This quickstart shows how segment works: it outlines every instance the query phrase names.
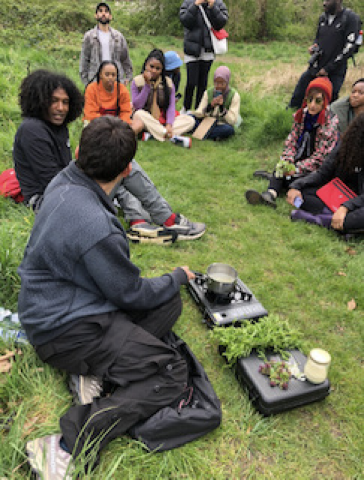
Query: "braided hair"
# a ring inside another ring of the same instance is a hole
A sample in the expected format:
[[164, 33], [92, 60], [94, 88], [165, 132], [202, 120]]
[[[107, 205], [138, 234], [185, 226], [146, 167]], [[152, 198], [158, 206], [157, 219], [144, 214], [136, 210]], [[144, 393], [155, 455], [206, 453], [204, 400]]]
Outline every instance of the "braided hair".
[[117, 76], [117, 101], [116, 112], [116, 116], [119, 116], [120, 112], [120, 104], [119, 106], [120, 98], [120, 77], [119, 70], [116, 63], [114, 61], [108, 60], [104, 60], [100, 65], [96, 73], [93, 78], [89, 81], [85, 88], [85, 92], [87, 88], [87, 87], [96, 80], [97, 83], [100, 83], [100, 75], [102, 70], [104, 66], [108, 65], [112, 65], [116, 68]]
[[340, 148], [336, 157], [336, 165], [344, 171], [349, 173], [353, 173], [357, 167], [364, 169], [364, 113], [361, 113], [352, 121], [344, 134]]
[[142, 74], [145, 70], [147, 63], [153, 58], [160, 62], [162, 66], [162, 70], [161, 74], [164, 93], [164, 106], [160, 105], [164, 110], [168, 109], [170, 101], [170, 89], [168, 86], [166, 77], [165, 60], [164, 53], [159, 49], [153, 49], [149, 54], [145, 60], [141, 71]]

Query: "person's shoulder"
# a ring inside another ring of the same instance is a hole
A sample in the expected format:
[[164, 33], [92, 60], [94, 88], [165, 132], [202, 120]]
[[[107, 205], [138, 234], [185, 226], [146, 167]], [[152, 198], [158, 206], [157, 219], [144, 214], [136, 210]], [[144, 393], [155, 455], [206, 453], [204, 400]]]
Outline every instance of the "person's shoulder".
[[94, 27], [85, 32], [84, 37], [84, 39], [88, 38], [92, 36], [97, 36], [97, 26]]
[[118, 30], [111, 27], [109, 27], [109, 29], [111, 36], [115, 38], [118, 37], [123, 40], [125, 40], [125, 38], [123, 34]]
[[336, 113], [336, 111], [344, 109], [348, 109], [350, 107], [350, 103], [349, 101], [350, 97], [349, 96], [345, 96], [345, 97], [340, 98], [331, 104], [330, 107], [333, 112]]
[[25, 117], [22, 122], [18, 129], [18, 132], [22, 132], [23, 134], [27, 134], [31, 136], [39, 136], [40, 133], [44, 132], [48, 132], [49, 129], [47, 123], [43, 120], [39, 118], [31, 117]]

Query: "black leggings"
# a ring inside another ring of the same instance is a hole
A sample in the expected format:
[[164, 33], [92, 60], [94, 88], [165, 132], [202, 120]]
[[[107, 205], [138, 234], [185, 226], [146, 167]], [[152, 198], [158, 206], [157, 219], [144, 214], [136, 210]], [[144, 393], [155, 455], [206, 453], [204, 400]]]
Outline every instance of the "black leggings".
[[195, 89], [197, 88], [196, 94], [195, 105], [195, 109], [197, 109], [199, 105], [202, 98], [203, 94], [207, 87], [209, 71], [213, 62], [212, 60], [210, 61], [197, 60], [197, 61], [188, 62], [186, 65], [187, 69], [187, 81], [185, 89], [184, 103], [184, 107], [186, 110], [190, 110], [192, 105], [192, 101]]

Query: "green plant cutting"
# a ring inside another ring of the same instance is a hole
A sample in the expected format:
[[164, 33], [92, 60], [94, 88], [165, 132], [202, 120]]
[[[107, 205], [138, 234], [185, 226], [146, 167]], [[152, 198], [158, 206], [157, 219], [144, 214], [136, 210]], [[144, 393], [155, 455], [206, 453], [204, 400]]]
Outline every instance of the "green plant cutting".
[[233, 365], [239, 357], [248, 357], [253, 350], [257, 351], [258, 355], [264, 358], [266, 350], [271, 350], [276, 353], [280, 354], [283, 359], [288, 359], [289, 355], [286, 350], [297, 348], [303, 351], [305, 347], [302, 333], [298, 330], [290, 326], [288, 320], [281, 319], [277, 314], [271, 314], [254, 323], [250, 321], [244, 321], [240, 327], [220, 328], [215, 328], [212, 332], [213, 337], [218, 339], [219, 344], [224, 350], [223, 354], [226, 358], [229, 365]]
[[295, 168], [293, 164], [292, 163], [285, 160], [280, 159], [276, 165], [275, 170], [276, 177], [281, 178], [287, 174], [294, 172]]

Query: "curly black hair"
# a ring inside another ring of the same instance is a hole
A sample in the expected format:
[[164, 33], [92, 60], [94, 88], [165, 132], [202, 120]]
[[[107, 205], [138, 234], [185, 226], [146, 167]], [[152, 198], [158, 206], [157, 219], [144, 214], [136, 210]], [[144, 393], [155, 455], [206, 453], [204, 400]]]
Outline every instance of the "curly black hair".
[[22, 117], [31, 117], [45, 120], [51, 103], [53, 92], [58, 88], [64, 89], [69, 97], [69, 111], [63, 124], [67, 124], [73, 121], [81, 115], [84, 103], [84, 99], [82, 94], [74, 82], [64, 75], [42, 69], [33, 72], [23, 79], [20, 87], [19, 98], [19, 104], [21, 108]]
[[159, 49], [153, 49], [148, 55], [144, 62], [141, 73], [145, 72], [146, 65], [149, 61], [149, 60], [153, 58], [157, 60], [161, 63], [162, 67], [161, 77], [162, 79], [162, 83], [164, 91], [164, 104], [162, 108], [165, 110], [167, 110], [169, 106], [170, 98], [170, 89], [167, 84], [166, 76], [165, 63], [165, 59], [163, 51]]
[[353, 173], [356, 167], [364, 168], [364, 113], [361, 113], [351, 122], [343, 137], [336, 159], [337, 166], [346, 172]]

